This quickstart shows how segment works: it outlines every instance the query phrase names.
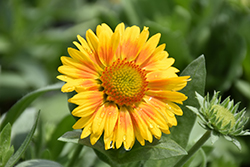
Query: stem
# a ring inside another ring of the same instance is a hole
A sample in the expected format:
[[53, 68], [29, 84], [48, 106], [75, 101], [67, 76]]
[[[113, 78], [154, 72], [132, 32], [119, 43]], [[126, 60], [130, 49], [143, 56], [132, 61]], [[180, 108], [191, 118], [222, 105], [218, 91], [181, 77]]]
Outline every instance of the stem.
[[188, 155], [184, 156], [176, 163], [174, 167], [180, 167], [182, 166], [193, 156], [195, 152], [199, 150], [204, 143], [210, 138], [211, 132], [209, 129], [208, 131], [205, 131], [207, 132], [203, 134], [203, 135], [195, 144], [188, 152]]
[[74, 152], [71, 159], [70, 160], [67, 166], [70, 167], [74, 166], [74, 163], [77, 162], [77, 159], [83, 147], [83, 145], [78, 144], [74, 151]]

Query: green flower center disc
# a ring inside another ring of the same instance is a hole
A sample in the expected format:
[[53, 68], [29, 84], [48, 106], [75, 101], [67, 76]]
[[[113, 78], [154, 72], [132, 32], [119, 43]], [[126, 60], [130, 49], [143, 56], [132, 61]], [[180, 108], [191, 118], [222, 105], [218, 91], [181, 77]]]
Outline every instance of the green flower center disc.
[[233, 127], [236, 121], [234, 115], [226, 108], [220, 105], [215, 105], [211, 108], [213, 109], [217, 112], [216, 117], [220, 122], [222, 119], [222, 127], [226, 126], [230, 121], [231, 123], [230, 130]]

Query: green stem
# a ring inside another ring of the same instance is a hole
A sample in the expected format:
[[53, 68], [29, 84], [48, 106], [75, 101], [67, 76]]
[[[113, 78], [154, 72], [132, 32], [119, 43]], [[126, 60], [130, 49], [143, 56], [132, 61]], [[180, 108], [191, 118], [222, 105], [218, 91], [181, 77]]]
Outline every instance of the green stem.
[[71, 159], [70, 160], [67, 166], [70, 167], [74, 166], [74, 163], [77, 162], [77, 158], [78, 158], [81, 151], [83, 147], [83, 145], [78, 144], [74, 151], [74, 152]]
[[174, 167], [180, 167], [184, 165], [196, 152], [197, 151], [201, 148], [204, 143], [210, 138], [211, 132], [209, 129], [208, 131], [205, 132], [207, 133], [203, 134], [203, 135], [195, 144], [188, 152], [188, 155], [184, 156], [176, 163]]

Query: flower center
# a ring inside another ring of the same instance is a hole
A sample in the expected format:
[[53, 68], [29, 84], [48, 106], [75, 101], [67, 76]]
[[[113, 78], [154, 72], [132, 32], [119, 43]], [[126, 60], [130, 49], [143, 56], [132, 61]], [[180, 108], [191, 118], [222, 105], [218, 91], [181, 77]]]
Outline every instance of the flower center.
[[108, 96], [107, 99], [109, 101], [113, 101], [117, 104], [121, 106], [123, 105], [127, 105], [128, 106], [141, 101], [147, 89], [148, 82], [146, 80], [146, 75], [145, 70], [143, 70], [137, 65], [134, 62], [130, 61], [130, 62], [126, 59], [122, 60], [122, 62], [119, 58], [118, 60], [114, 62], [111, 66], [105, 68], [100, 78], [102, 82], [102, 86], [104, 87], [104, 93]]
[[234, 125], [236, 120], [235, 119], [233, 114], [226, 108], [220, 105], [214, 105], [212, 108], [217, 111], [216, 118], [219, 119], [220, 122], [222, 119], [222, 127], [226, 126], [230, 121], [231, 123], [230, 130]]

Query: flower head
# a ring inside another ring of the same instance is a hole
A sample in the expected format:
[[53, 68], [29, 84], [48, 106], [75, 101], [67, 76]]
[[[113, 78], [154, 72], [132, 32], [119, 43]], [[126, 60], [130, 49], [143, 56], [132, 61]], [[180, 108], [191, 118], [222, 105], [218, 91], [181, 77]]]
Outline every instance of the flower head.
[[244, 126], [247, 122], [249, 118], [244, 116], [245, 112], [246, 112], [245, 109], [242, 110], [238, 112], [239, 103], [238, 102], [235, 106], [233, 100], [230, 101], [230, 97], [226, 98], [222, 103], [221, 101], [221, 97], [217, 97], [219, 96], [219, 92], [214, 92], [214, 94], [211, 100], [209, 98], [209, 94], [205, 97], [204, 98], [196, 92], [196, 96], [200, 105], [199, 109], [189, 106], [187, 107], [190, 109], [198, 115], [202, 122], [201, 126], [205, 128], [205, 129], [212, 130], [213, 139], [217, 139], [218, 138], [214, 136], [223, 136], [228, 140], [233, 142], [236, 146], [240, 148], [240, 145], [238, 141], [233, 137], [238, 136], [250, 135], [250, 134], [247, 129], [244, 132]]
[[174, 58], [168, 58], [168, 54], [165, 50], [165, 43], [157, 47], [161, 34], [157, 34], [148, 39], [149, 35], [149, 31], [145, 26], [141, 33], [139, 27], [135, 26], [125, 28], [124, 24], [122, 23], [116, 27], [114, 32], [105, 24], [98, 25], [96, 29], [96, 34], [91, 30], [86, 31], [86, 40], [80, 36], [77, 36], [80, 43], [74, 42], [75, 46], [80, 50], [69, 48], [68, 52], [71, 57], [61, 56], [62, 65], [57, 70], [64, 75], [59, 75], [57, 78], [67, 83], [61, 88], [62, 92], [68, 92], [75, 91], [78, 93], [67, 101], [79, 105], [72, 111], [72, 115], [80, 118], [73, 126], [74, 129], [82, 129], [81, 138], [84, 138], [90, 135], [90, 142], [94, 145], [103, 133], [105, 149], [114, 148], [120, 148], [123, 143], [124, 149], [130, 149], [134, 144], [136, 138], [143, 146], [146, 140], [152, 142], [153, 136], [160, 140], [162, 133], [170, 134], [169, 128], [178, 124], [174, 115], [183, 115], [182, 111], [176, 103], [182, 104], [187, 98], [183, 93], [177, 92], [186, 86], [189, 76], [178, 77], [177, 72], [179, 70], [171, 66], [174, 62]]

